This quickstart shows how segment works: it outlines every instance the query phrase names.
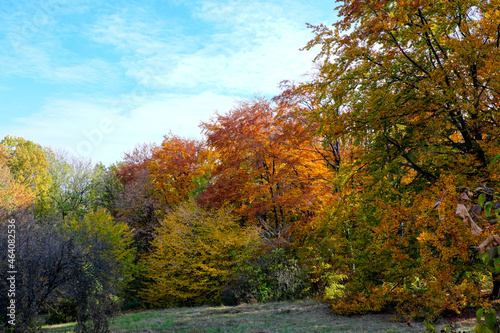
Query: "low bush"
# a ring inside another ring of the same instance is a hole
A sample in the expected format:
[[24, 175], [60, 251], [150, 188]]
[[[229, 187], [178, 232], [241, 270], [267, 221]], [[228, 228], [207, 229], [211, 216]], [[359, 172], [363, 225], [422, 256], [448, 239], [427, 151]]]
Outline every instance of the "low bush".
[[62, 298], [59, 298], [54, 301], [54, 303], [49, 306], [48, 311], [48, 316], [44, 323], [47, 325], [51, 325], [70, 322], [73, 322], [77, 320], [77, 306], [76, 301]]
[[224, 288], [221, 292], [221, 300], [226, 305], [236, 305], [242, 303], [262, 302], [288, 300], [299, 299], [309, 295], [311, 288], [306, 274], [292, 254], [282, 247], [265, 253], [258, 257], [240, 263], [233, 278]]

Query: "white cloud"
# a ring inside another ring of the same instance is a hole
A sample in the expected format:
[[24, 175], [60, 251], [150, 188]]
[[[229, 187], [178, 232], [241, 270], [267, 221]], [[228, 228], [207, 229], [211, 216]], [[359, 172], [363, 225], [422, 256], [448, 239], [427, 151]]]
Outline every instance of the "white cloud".
[[284, 79], [299, 79], [311, 66], [313, 55], [298, 50], [312, 37], [302, 21], [298, 21], [296, 16], [300, 11], [292, 11], [282, 5], [245, 1], [211, 2], [205, 1], [199, 7], [194, 6], [193, 18], [202, 26], [199, 36], [191, 36], [174, 24], [166, 28], [165, 24], [145, 17], [135, 17], [126, 11], [102, 18], [92, 29], [93, 40], [114, 46], [123, 52], [121, 65], [125, 67], [127, 75], [142, 84], [154, 89], [201, 91], [206, 90], [247, 95], [257, 92], [278, 93], [277, 84]]
[[144, 142], [161, 142], [164, 135], [168, 134], [171, 129], [173, 133], [186, 137], [197, 138], [201, 137], [199, 126], [201, 121], [208, 121], [216, 109], [224, 112], [230, 109], [235, 103], [235, 97], [204, 92], [196, 95], [182, 95], [160, 94], [148, 96], [148, 100], [134, 107], [126, 113], [115, 107], [122, 102], [118, 99], [101, 100], [89, 98], [85, 98], [78, 100], [53, 100], [48, 102], [40, 112], [30, 116], [16, 119], [16, 125], [7, 127], [0, 127], [0, 132], [23, 137], [45, 146], [57, 147], [62, 148], [76, 155], [109, 164], [122, 159], [124, 151], [130, 151], [136, 144]]
[[80, 63], [72, 65], [61, 65], [51, 66], [49, 65], [39, 68], [42, 77], [49, 80], [58, 82], [75, 83], [103, 83], [103, 80], [108, 79], [111, 77], [115, 77], [119, 74], [106, 62], [98, 59], [92, 59], [88, 60], [85, 60]]
[[52, 83], [75, 84], [102, 83], [104, 79], [108, 79], [116, 77], [119, 75], [115, 67], [104, 61], [99, 59], [80, 59], [76, 60], [66, 59], [57, 59], [47, 53], [46, 48], [30, 45], [24, 45], [21, 51], [16, 54], [0, 56], [0, 61], [3, 65], [3, 75], [30, 77], [35, 79], [48, 81]]
[[[0, 125], [0, 132], [24, 137], [46, 146], [60, 147], [84, 157], [89, 157], [107, 164], [120, 160], [124, 151], [129, 151], [140, 142], [161, 142], [163, 136], [171, 130], [176, 134], [188, 137], [200, 137], [199, 122], [210, 118], [216, 109], [223, 113], [233, 106], [237, 99], [250, 97], [257, 93], [269, 96], [279, 92], [277, 86], [284, 79], [299, 80], [311, 67], [314, 54], [299, 51], [312, 36], [305, 26], [310, 14], [316, 19], [322, 15], [299, 1], [261, 1], [257, 0], [223, 1], [210, 0], [174, 1], [191, 10], [190, 17], [178, 18], [165, 17], [153, 10], [141, 8], [142, 3], [129, 1], [116, 5], [105, 6], [105, 10], [74, 0], [48, 0], [53, 1], [77, 1], [80, 7], [71, 11], [93, 12], [83, 24], [68, 22], [63, 26], [57, 26], [61, 21], [57, 15], [64, 7], [55, 7], [54, 14], [25, 36], [12, 29], [13, 38], [0, 41], [0, 58], [4, 76], [32, 78], [52, 83], [69, 84], [87, 84], [95, 89], [95, 93], [72, 92], [65, 99], [48, 97], [40, 110], [31, 115], [16, 119], [12, 126]], [[102, 89], [107, 85], [113, 85], [112, 93], [124, 88], [132, 82], [133, 88], [116, 96]], [[76, 36], [84, 45], [72, 45], [71, 36]], [[94, 47], [99, 51], [94, 54], [86, 49]], [[104, 48], [106, 54], [98, 58]], [[108, 96], [99, 99], [94, 96]], [[61, 31], [66, 39], [59, 36]]]
[[117, 50], [125, 54], [131, 53], [140, 56], [154, 54], [166, 47], [165, 42], [161, 39], [163, 22], [159, 21], [154, 21], [142, 22], [136, 17], [125, 10], [119, 13], [105, 16], [100, 19], [96, 24], [92, 25], [91, 29], [87, 34], [88, 38], [100, 43], [107, 44], [115, 46]]

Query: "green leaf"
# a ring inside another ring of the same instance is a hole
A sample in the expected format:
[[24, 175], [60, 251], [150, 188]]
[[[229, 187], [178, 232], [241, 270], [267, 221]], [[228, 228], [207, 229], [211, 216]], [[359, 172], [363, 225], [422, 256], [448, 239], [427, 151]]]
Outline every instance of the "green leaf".
[[484, 209], [485, 207], [485, 213], [488, 218], [491, 214], [491, 211], [494, 206], [494, 203], [490, 201], [486, 203]]
[[492, 163], [494, 163], [500, 159], [500, 153], [498, 156], [497, 154], [497, 158], [496, 156]]
[[476, 318], [478, 323], [481, 324], [481, 319], [484, 313], [484, 310], [481, 308], [477, 310], [476, 313]]
[[478, 202], [481, 207], [484, 207], [484, 204], [486, 200], [486, 197], [484, 193], [481, 193], [478, 199]]
[[491, 333], [490, 329], [483, 324], [481, 323], [480, 323], [475, 327], [474, 331], [477, 333]]
[[425, 320], [424, 321], [424, 326], [426, 327], [427, 331], [434, 332], [435, 332], [435, 328], [427, 319]]
[[496, 273], [500, 273], [500, 266], [499, 268], [500, 262], [500, 256], [496, 258], [495, 257], [494, 264], [494, 270]]
[[497, 329], [497, 325], [496, 314], [490, 313], [485, 316], [485, 323], [488, 328], [492, 331], [495, 332]]

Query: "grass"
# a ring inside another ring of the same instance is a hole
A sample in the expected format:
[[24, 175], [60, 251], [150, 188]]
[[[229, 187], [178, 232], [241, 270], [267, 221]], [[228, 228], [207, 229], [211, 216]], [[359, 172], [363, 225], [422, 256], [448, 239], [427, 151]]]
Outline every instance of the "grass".
[[[117, 317], [111, 323], [112, 332], [158, 332], [203, 333], [222, 332], [233, 333], [291, 333], [308, 332], [312, 333], [351, 332], [424, 332], [425, 328], [422, 322], [415, 322], [409, 326], [405, 323], [393, 321], [391, 314], [369, 314], [361, 316], [346, 317], [333, 315], [324, 303], [313, 301], [298, 301], [294, 302], [286, 302], [242, 305], [234, 307], [218, 306], [210, 306], [187, 308], [175, 308], [127, 313]], [[75, 323], [45, 326], [42, 331], [49, 333], [72, 332]], [[462, 332], [474, 332], [474, 320], [455, 322], [455, 330]], [[442, 321], [435, 325], [438, 332], [442, 329], [446, 322]]]

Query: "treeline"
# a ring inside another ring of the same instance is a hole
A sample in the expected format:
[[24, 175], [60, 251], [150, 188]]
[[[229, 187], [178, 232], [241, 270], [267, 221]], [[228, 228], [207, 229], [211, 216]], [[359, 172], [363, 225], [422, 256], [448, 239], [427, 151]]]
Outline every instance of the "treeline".
[[[217, 115], [209, 122], [202, 124], [205, 140], [192, 140], [168, 134], [160, 146], [143, 144], [126, 154], [122, 162], [109, 167], [44, 147], [23, 138], [7, 136], [1, 142], [1, 205], [3, 232], [3, 265], [8, 263], [8, 221], [15, 223], [15, 258], [12, 263], [16, 270], [16, 322], [34, 328], [41, 323], [39, 314], [48, 314], [46, 323], [78, 319], [79, 330], [107, 328], [106, 317], [119, 307], [155, 307], [197, 305], [222, 302], [226, 304], [299, 298], [317, 294], [323, 282], [310, 280], [298, 252], [300, 230], [325, 208], [333, 193], [331, 179], [340, 154], [318, 136], [305, 118], [304, 107], [298, 100], [277, 98], [273, 101], [258, 99], [243, 102], [225, 115]], [[3, 305], [8, 305], [9, 297], [2, 295]]]
[[108, 320], [119, 306], [116, 297], [122, 294], [137, 270], [137, 258], [132, 236], [134, 232], [124, 223], [117, 223], [111, 213], [120, 192], [121, 185], [112, 170], [62, 152], [55, 152], [23, 138], [7, 136], [0, 142], [0, 246], [1, 250], [0, 313], [2, 328], [21, 332], [34, 331], [43, 323], [53, 323], [78, 320], [77, 331], [108, 331]]
[[[498, 195], [500, 140], [499, 122], [499, 1], [381, 1], [371, 2], [351, 0], [339, 7], [340, 20], [331, 27], [311, 26], [316, 36], [306, 48], [320, 47], [316, 77], [310, 82], [297, 85], [284, 82], [281, 94], [271, 99], [257, 98], [239, 103], [227, 114], [218, 114], [201, 125], [203, 140], [194, 140], [168, 134], [160, 145], [139, 145], [118, 164], [108, 168], [56, 152], [20, 138], [6, 137], [0, 144], [3, 223], [15, 218], [18, 234], [16, 260], [19, 273], [20, 306], [26, 323], [37, 325], [37, 313], [49, 312], [49, 319], [72, 310], [81, 328], [106, 329], [107, 321], [102, 318], [116, 307], [155, 307], [279, 300], [313, 296], [328, 300], [336, 314], [356, 314], [394, 306], [402, 318], [423, 317], [432, 319], [446, 311], [459, 314], [467, 306], [485, 305], [484, 292], [497, 299], [500, 285], [497, 226], [500, 215]], [[59, 269], [51, 260], [65, 265]]]

